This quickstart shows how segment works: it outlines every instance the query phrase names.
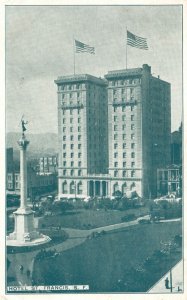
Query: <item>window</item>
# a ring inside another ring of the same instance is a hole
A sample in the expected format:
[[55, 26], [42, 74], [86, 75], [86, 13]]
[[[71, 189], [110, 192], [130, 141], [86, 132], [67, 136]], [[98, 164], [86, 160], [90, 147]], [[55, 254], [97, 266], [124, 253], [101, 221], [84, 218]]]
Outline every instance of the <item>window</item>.
[[117, 94], [117, 90], [115, 88], [113, 91], [113, 95], [116, 95]]
[[82, 131], [81, 130], [81, 127], [79, 125], [78, 127], [78, 132]]
[[74, 162], [72, 160], [71, 162], [71, 167], [75, 166], [74, 165]]
[[70, 105], [74, 104], [73, 103], [73, 101], [70, 101]]
[[73, 118], [71, 117], [70, 119], [70, 123], [73, 123]]
[[114, 134], [114, 140], [117, 140], [118, 136], [117, 134]]
[[122, 106], [122, 112], [125, 112], [125, 106]]
[[63, 144], [63, 149], [66, 149], [66, 144]]
[[126, 124], [123, 124], [122, 126], [122, 130], [125, 130], [126, 126]]
[[82, 171], [80, 170], [78, 170], [78, 176], [81, 176], [82, 175]]
[[[70, 95], [70, 100], [72, 97], [72, 93], [70, 93], [69, 97]], [[71, 104], [72, 104], [72, 103], [71, 102]]]
[[133, 124], [131, 124], [131, 130], [134, 130], [135, 129], [135, 125]]
[[78, 141], [82, 140], [81, 139], [81, 135], [78, 135]]
[[118, 167], [118, 162], [115, 162], [114, 165], [114, 167]]
[[65, 94], [62, 94], [62, 101], [65, 97]]
[[79, 167], [81, 167], [81, 161], [79, 161], [78, 164]]
[[126, 158], [126, 152], [123, 152], [123, 158]]
[[131, 121], [134, 121], [134, 115], [131, 115]]
[[74, 148], [74, 144], [71, 144], [70, 147], [72, 150]]
[[114, 171], [114, 177], [117, 177], [118, 175], [118, 171]]
[[126, 143], [123, 143], [123, 149], [127, 148], [126, 147]]
[[131, 154], [131, 158], [135, 158], [135, 153], [133, 151]]
[[123, 173], [123, 177], [126, 177], [127, 176], [127, 172], [125, 171], [123, 171], [122, 175]]
[[135, 135], [133, 134], [131, 134], [131, 139], [134, 139], [135, 137]]
[[116, 142], [114, 145], [114, 149], [117, 149], [118, 145]]
[[73, 113], [73, 110], [71, 108], [70, 110], [70, 115], [74, 114]]
[[63, 170], [63, 174], [65, 177], [66, 173], [66, 170]]
[[121, 80], [120, 84], [121, 82], [121, 85], [124, 85], [124, 80]]
[[77, 98], [81, 97], [80, 96], [80, 92], [77, 92]]
[[66, 161], [64, 161], [63, 164], [64, 168], [66, 165]]
[[66, 127], [63, 127], [63, 132], [67, 131], [66, 130]]
[[69, 86], [69, 90], [72, 90], [72, 86], [70, 84]]
[[124, 94], [125, 93], [125, 89], [123, 89], [125, 88], [121, 89], [121, 93]]
[[67, 119], [63, 118], [63, 124], [65, 124], [66, 120]]
[[131, 177], [135, 177], [135, 171], [133, 171], [135, 170], [131, 171]]
[[74, 176], [74, 170], [71, 170], [70, 175], [73, 176]]
[[78, 158], [81, 158], [81, 153], [78, 153]]
[[123, 168], [127, 167], [126, 166], [126, 162], [123, 162]]
[[80, 114], [80, 109], [79, 110], [78, 108], [77, 113]]
[[78, 144], [78, 149], [81, 149], [81, 144]]
[[132, 79], [129, 79], [129, 84], [132, 84]]
[[73, 142], [74, 137], [72, 134], [70, 137], [71, 142], [72, 140]]
[[73, 132], [73, 127], [70, 127], [70, 132]]
[[131, 143], [131, 149], [134, 149], [135, 147], [135, 143]]
[[131, 111], [134, 111], [134, 107], [135, 106], [131, 105]]
[[78, 121], [79, 124], [81, 120], [81, 119], [79, 116]]
[[117, 131], [117, 125], [114, 125], [114, 131]]
[[76, 89], [79, 89], [80, 88], [80, 84], [76, 84]]
[[114, 158], [117, 158], [118, 157], [118, 153], [116, 152], [114, 152]]
[[113, 108], [115, 113], [117, 111], [117, 107], [116, 107]]
[[123, 134], [123, 140], [127, 139], [126, 138], [126, 134]]
[[66, 139], [66, 136], [63, 136], [63, 141], [67, 140]]
[[135, 162], [131, 162], [131, 166], [132, 168], [135, 167]]
[[118, 121], [117, 120], [117, 116], [114, 116], [114, 122]]
[[126, 121], [126, 115], [122, 115], [122, 121]]
[[61, 87], [61, 90], [64, 90], [65, 88], [65, 86], [63, 84]]

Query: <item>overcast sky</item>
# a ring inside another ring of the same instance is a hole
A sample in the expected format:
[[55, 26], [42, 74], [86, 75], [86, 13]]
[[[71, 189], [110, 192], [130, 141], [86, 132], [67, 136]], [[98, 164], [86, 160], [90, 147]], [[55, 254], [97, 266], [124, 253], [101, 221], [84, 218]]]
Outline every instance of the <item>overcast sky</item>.
[[110, 70], [125, 69], [126, 43], [126, 29], [139, 36], [147, 38], [149, 51], [128, 47], [128, 68], [141, 67], [145, 62], [152, 67], [152, 74], [171, 83], [172, 125], [172, 131], [178, 129], [181, 121], [182, 106], [182, 6], [51, 6], [7, 6], [6, 11], [6, 125], [7, 131], [20, 131], [19, 122], [23, 113], [29, 122], [28, 132], [34, 133], [57, 132], [57, 95], [54, 80], [61, 75], [73, 75], [73, 38], [95, 47], [95, 55], [84, 53], [75, 55], [77, 74], [87, 73], [102, 77]]

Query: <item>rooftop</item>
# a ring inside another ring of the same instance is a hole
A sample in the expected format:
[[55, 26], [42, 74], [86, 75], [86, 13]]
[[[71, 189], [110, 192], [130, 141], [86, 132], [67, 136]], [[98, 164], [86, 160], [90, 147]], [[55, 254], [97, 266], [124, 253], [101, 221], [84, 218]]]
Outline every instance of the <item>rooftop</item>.
[[76, 74], [74, 75], [60, 76], [54, 81], [57, 85], [65, 83], [78, 83], [87, 81], [92, 82], [99, 85], [106, 85], [107, 83], [105, 79], [100, 78], [87, 74]]

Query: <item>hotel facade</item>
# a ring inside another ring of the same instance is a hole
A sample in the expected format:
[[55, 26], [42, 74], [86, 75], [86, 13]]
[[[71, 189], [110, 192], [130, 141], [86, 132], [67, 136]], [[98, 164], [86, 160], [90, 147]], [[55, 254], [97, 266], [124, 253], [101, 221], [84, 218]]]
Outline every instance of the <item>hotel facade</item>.
[[58, 125], [59, 147], [59, 172], [58, 177], [59, 197], [111, 196], [118, 190], [125, 194], [135, 191], [139, 196], [144, 197], [156, 195], [156, 183], [157, 168], [162, 168], [170, 163], [171, 110], [170, 105], [170, 84], [158, 78], [152, 76], [150, 66], [144, 65], [140, 68], [112, 71], [108, 72], [103, 79], [88, 75], [60, 76], [55, 81], [58, 88]]

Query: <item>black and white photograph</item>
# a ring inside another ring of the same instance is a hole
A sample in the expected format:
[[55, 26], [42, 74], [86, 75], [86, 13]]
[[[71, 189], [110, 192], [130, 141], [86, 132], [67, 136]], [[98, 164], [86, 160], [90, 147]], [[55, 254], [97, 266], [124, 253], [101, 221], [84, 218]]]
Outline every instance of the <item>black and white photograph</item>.
[[184, 241], [183, 130], [184, 126], [183, 93], [183, 4], [124, 4], [90, 4], [26, 5], [22, 4], [16, 5], [15, 1], [5, 4], [5, 187], [4, 198], [5, 206], [5, 279], [5, 295], [54, 295], [123, 294], [178, 295], [184, 299]]

